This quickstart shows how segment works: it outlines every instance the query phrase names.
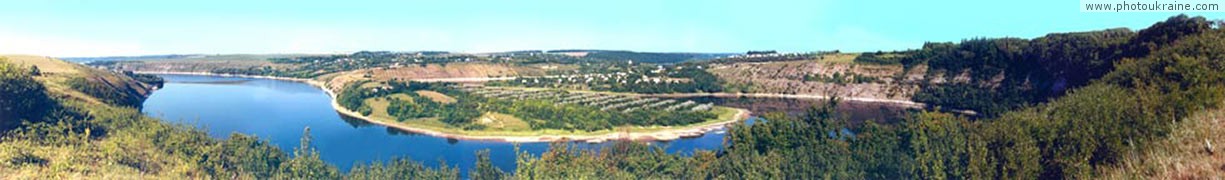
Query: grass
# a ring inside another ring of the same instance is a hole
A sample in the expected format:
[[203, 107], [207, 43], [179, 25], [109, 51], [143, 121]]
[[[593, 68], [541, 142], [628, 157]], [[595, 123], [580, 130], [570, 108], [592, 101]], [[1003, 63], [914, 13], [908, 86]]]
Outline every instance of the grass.
[[359, 88], [364, 89], [374, 88], [379, 87], [383, 85], [383, 83], [379, 82], [366, 82], [368, 83], [361, 84], [359, 87]]
[[403, 93], [397, 93], [389, 95], [389, 97], [401, 100], [411, 102], [409, 103], [414, 102], [412, 98], [412, 97], [407, 94]]
[[[119, 138], [112, 137], [73, 145], [56, 146], [36, 144], [29, 140], [10, 140], [6, 142], [0, 143], [0, 158], [7, 161], [17, 156], [35, 157], [43, 162], [39, 163], [11, 164], [0, 165], [0, 174], [5, 174], [6, 178], [23, 179], [139, 179], [187, 179], [180, 175], [187, 174], [181, 169], [190, 169], [188, 163], [174, 158], [160, 158], [169, 155], [152, 148], [151, 141], [146, 139], [132, 140], [124, 140]], [[124, 157], [128, 160], [137, 159], [159, 166], [161, 170], [152, 172], [118, 163], [118, 157]], [[119, 147], [119, 145], [139, 145], [135, 147]], [[123, 151], [111, 150], [113, 149], [123, 149]]]
[[853, 60], [860, 54], [854, 53], [836, 53], [838, 54], [833, 54], [822, 56], [822, 58], [820, 61], [824, 62], [835, 63], [853, 63]]
[[[390, 104], [390, 101], [388, 99], [381, 97], [377, 97], [373, 98], [367, 98], [362, 102], [372, 108], [371, 114], [368, 116], [380, 119], [394, 120], [398, 118], [392, 116], [387, 112], [387, 108]], [[413, 103], [412, 97], [407, 94], [403, 93], [395, 93], [386, 97], [402, 100], [408, 103]]]
[[[1217, 108], [1199, 112], [1195, 115], [1177, 123], [1170, 135], [1154, 140], [1147, 150], [1134, 151], [1130, 154], [1126, 155], [1116, 167], [1104, 168], [1101, 172], [1104, 179], [1208, 179], [1225, 177], [1225, 148], [1221, 148], [1225, 145], [1225, 108]], [[1209, 153], [1206, 142], [1211, 143], [1213, 153]]]
[[[49, 96], [60, 97], [57, 101], [69, 109], [79, 109], [83, 112], [88, 112], [87, 119], [72, 120], [77, 123], [94, 122], [133, 122], [116, 127], [85, 127], [84, 132], [104, 130], [106, 135], [88, 138], [79, 132], [67, 131], [50, 131], [55, 133], [41, 134], [30, 137], [8, 134], [0, 140], [0, 179], [208, 179], [207, 174], [202, 177], [203, 168], [181, 156], [159, 148], [164, 142], [173, 141], [153, 134], [164, 135], [168, 132], [190, 134], [186, 131], [177, 131], [171, 129], [187, 127], [164, 124], [158, 120], [145, 117], [136, 109], [116, 107], [104, 103], [95, 98], [73, 89], [67, 85], [67, 79], [79, 77], [103, 79], [111, 86], [131, 82], [132, 80], [122, 76], [51, 58], [31, 56], [17, 56], [7, 55], [0, 59], [23, 66], [36, 65], [44, 73], [34, 78], [45, 85]], [[58, 127], [73, 125], [48, 125]], [[41, 129], [55, 129], [45, 127]]]
[[[45, 85], [49, 95], [64, 98], [75, 99], [94, 104], [103, 104], [103, 101], [74, 89], [68, 85], [68, 80], [74, 78], [83, 77], [107, 84], [113, 87], [119, 87], [130, 81], [127, 77], [115, 75], [105, 71], [90, 68], [82, 65], [47, 57], [24, 55], [0, 55], [0, 59], [16, 65], [28, 67], [37, 65], [42, 75], [33, 77]], [[139, 93], [149, 93], [142, 89], [133, 89]]]
[[511, 131], [530, 131], [531, 129], [530, 125], [526, 122], [519, 118], [511, 115], [501, 113], [491, 112], [486, 112], [480, 117], [478, 117], [477, 123], [487, 126], [490, 130]]
[[44, 73], [57, 74], [61, 73], [72, 74], [79, 73], [84, 66], [54, 59], [49, 57], [34, 56], [26, 55], [1, 55], [11, 63], [14, 64], [25, 67], [36, 66]]
[[388, 106], [391, 105], [389, 101], [383, 98], [368, 98], [363, 101], [364, 103], [372, 108], [371, 114], [367, 116], [374, 118], [393, 120], [393, 122], [396, 118], [392, 116], [386, 111]]
[[432, 101], [441, 103], [446, 104], [453, 103], [457, 101], [455, 98], [446, 95], [435, 91], [423, 90], [418, 90], [420, 91], [416, 91], [416, 94], [426, 97], [432, 100]]

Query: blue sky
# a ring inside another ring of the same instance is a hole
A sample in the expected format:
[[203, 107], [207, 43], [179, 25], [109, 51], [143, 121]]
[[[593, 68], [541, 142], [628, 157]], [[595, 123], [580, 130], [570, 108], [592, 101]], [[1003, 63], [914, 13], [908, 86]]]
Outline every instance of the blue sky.
[[[749, 50], [810, 51], [824, 50], [868, 51], [918, 48], [927, 41], [956, 41], [977, 37], [1012, 37], [1033, 38], [1052, 32], [1086, 31], [1117, 27], [1142, 28], [1178, 13], [1080, 13], [1079, 1], [1057, 0], [1023, 1], [980, 1], [814, 0], [782, 1], [755, 0], [749, 1], [698, 0], [647, 1], [641, 0], [592, 1], [468, 1], [464, 0], [394, 1], [334, 1], [330, 2], [225, 0], [195, 1], [75, 1], [8, 1], [0, 3], [0, 53], [38, 54], [57, 57], [203, 53], [208, 54], [247, 53], [335, 53], [369, 50], [409, 51], [430, 50], [481, 52], [535, 49], [613, 49], [662, 52], [741, 52]], [[1189, 13], [1215, 19], [1223, 18], [1221, 13]]]

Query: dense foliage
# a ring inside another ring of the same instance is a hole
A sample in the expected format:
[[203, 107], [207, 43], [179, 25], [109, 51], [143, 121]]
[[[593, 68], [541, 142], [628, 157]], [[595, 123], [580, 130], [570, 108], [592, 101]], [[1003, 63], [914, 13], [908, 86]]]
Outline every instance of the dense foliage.
[[402, 99], [390, 97], [383, 97], [389, 99], [390, 99], [390, 104], [387, 108], [388, 114], [397, 118], [397, 120], [402, 121], [419, 118], [431, 117], [438, 116], [433, 111], [444, 107], [442, 104], [418, 95], [414, 93], [406, 93], [410, 99]]
[[142, 104], [146, 94], [140, 92], [144, 88], [134, 82], [125, 82], [115, 76], [106, 77], [98, 76], [93, 76], [89, 77], [70, 77], [66, 83], [72, 88], [104, 102], [121, 106], [138, 107]]
[[360, 88], [360, 86], [369, 81], [359, 81], [345, 85], [336, 96], [336, 100], [341, 106], [359, 113], [363, 115], [369, 115], [372, 111], [371, 107], [365, 104], [364, 102], [366, 98], [375, 97], [377, 92], [367, 89]]
[[[171, 173], [200, 178], [283, 179], [339, 179], [343, 175], [333, 165], [324, 163], [310, 145], [310, 137], [305, 135], [301, 147], [288, 154], [268, 142], [250, 136], [235, 134], [226, 139], [213, 139], [204, 132], [185, 126], [170, 125], [159, 120], [145, 117], [135, 110], [128, 108], [116, 108], [68, 102], [69, 109], [62, 113], [49, 116], [53, 121], [28, 125], [6, 135], [0, 146], [0, 157], [5, 158], [0, 168], [45, 167], [55, 166], [55, 173], [39, 175], [47, 177], [54, 177], [70, 173], [117, 173], [126, 168], [143, 174], [154, 175]], [[350, 177], [371, 177], [406, 176], [414, 174], [429, 175], [419, 177], [457, 177], [458, 173], [452, 167], [439, 170], [424, 168], [413, 169], [409, 167], [425, 167], [419, 163], [393, 157], [390, 164], [358, 165], [351, 170]], [[57, 153], [61, 150], [72, 154], [73, 158], [61, 159], [46, 153]], [[38, 147], [41, 151], [21, 147]], [[95, 172], [104, 169], [112, 171]]]
[[911, 53], [914, 53], [914, 51], [898, 51], [888, 52], [879, 51], [875, 52], [866, 52], [862, 53], [854, 58], [852, 62], [867, 64], [876, 64], [881, 65], [896, 64], [900, 64], [909, 57]]
[[150, 74], [137, 74], [130, 71], [124, 71], [123, 74], [139, 82], [140, 82], [160, 88], [164, 86], [165, 80], [159, 76]]
[[1084, 86], [1114, 69], [1114, 65], [1123, 59], [1144, 57], [1157, 48], [1165, 47], [1181, 38], [1210, 30], [1211, 22], [1201, 17], [1191, 18], [1181, 14], [1137, 32], [1121, 29], [1075, 33], [1057, 33], [1030, 40], [1012, 38], [967, 40], [960, 43], [927, 43], [923, 49], [905, 53], [913, 54], [900, 61], [911, 68], [918, 64], [926, 64], [929, 69], [928, 78], [941, 79], [946, 82], [929, 82], [922, 85], [921, 90], [912, 98], [918, 101], [949, 108], [974, 110], [988, 117], [995, 117], [1009, 110], [1046, 101], [1064, 94], [1066, 90]]
[[405, 121], [413, 119], [431, 117], [438, 117], [440, 121], [456, 127], [462, 127], [468, 129], [482, 129], [482, 126], [471, 124], [472, 120], [480, 116], [483, 112], [476, 108], [480, 105], [466, 101], [451, 103], [440, 103], [415, 93], [417, 91], [426, 90], [454, 94], [459, 92], [449, 87], [455, 85], [448, 83], [439, 83], [403, 82], [394, 80], [387, 83], [390, 87], [383, 91], [389, 94], [402, 94], [408, 96], [410, 99], [402, 99], [385, 96], [380, 97], [391, 99], [390, 105], [386, 108], [389, 115], [396, 117], [400, 121]]
[[33, 79], [31, 75], [30, 71], [7, 62], [2, 58], [0, 58], [0, 87], [0, 133], [15, 127], [23, 121], [41, 121], [44, 115], [48, 113], [54, 106], [53, 102], [46, 94], [44, 86]]

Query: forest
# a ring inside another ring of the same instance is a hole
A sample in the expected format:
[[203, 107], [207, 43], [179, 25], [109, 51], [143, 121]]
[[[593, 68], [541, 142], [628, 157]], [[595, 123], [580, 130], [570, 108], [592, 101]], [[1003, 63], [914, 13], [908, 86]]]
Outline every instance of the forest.
[[988, 117], [995, 117], [1009, 110], [1040, 103], [1063, 95], [1069, 90], [1084, 86], [1112, 71], [1115, 65], [1126, 59], [1136, 59], [1145, 57], [1186, 37], [1213, 30], [1213, 22], [1201, 17], [1190, 17], [1180, 15], [1135, 32], [1123, 28], [1089, 32], [1055, 33], [1030, 40], [1013, 38], [985, 39], [981, 38], [966, 40], [960, 43], [926, 43], [922, 49], [903, 53], [911, 55], [898, 60], [910, 68], [922, 63], [929, 67], [928, 78], [966, 76], [971, 80], [966, 82], [924, 83], [912, 100], [955, 109], [970, 109]]

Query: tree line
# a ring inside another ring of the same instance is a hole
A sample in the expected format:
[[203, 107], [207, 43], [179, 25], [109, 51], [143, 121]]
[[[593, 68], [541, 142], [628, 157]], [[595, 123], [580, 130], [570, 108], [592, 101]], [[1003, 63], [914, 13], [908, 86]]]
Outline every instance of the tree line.
[[[1089, 32], [1057, 33], [1029, 40], [1015, 38], [981, 39], [966, 40], [959, 43], [926, 43], [922, 49], [903, 53], [911, 55], [900, 60], [907, 67], [914, 67], [921, 64], [928, 66], [928, 79], [943, 77], [948, 83], [934, 83], [930, 81], [920, 84], [920, 90], [914, 95], [913, 100], [948, 108], [974, 110], [987, 117], [995, 117], [1006, 111], [1043, 102], [1064, 95], [1068, 90], [1082, 87], [1112, 71], [1121, 60], [1142, 58], [1159, 49], [1168, 46], [1182, 38], [1212, 30], [1212, 22], [1202, 17], [1190, 17], [1180, 14], [1136, 32], [1123, 28]], [[957, 82], [954, 77], [968, 77], [968, 82]]]

